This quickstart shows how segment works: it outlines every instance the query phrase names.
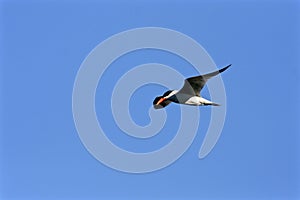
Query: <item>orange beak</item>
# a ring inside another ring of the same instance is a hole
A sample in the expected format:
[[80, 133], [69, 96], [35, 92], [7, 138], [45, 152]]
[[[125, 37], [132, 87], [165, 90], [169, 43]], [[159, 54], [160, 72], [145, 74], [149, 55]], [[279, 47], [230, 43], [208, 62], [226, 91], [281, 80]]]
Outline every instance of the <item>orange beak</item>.
[[158, 105], [162, 102], [166, 100], [167, 99], [163, 97], [155, 104]]

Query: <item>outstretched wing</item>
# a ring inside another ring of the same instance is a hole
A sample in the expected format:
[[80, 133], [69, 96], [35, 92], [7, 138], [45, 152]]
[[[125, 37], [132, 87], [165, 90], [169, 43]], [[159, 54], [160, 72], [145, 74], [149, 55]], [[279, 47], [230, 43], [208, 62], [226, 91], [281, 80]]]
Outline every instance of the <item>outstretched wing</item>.
[[184, 85], [179, 92], [181, 93], [193, 95], [200, 96], [200, 92], [206, 83], [208, 79], [221, 73], [231, 66], [231, 64], [217, 71], [203, 75], [192, 77], [186, 79]]

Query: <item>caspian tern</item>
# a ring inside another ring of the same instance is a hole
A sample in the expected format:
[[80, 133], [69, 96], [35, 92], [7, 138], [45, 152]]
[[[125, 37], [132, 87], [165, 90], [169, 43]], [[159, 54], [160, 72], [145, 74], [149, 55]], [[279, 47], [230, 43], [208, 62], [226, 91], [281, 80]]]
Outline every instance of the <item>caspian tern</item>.
[[231, 66], [231, 64], [217, 71], [203, 75], [187, 78], [184, 83], [184, 85], [179, 91], [177, 90], [170, 90], [166, 92], [161, 96], [156, 97], [153, 103], [155, 109], [159, 109], [165, 107], [172, 102], [180, 104], [183, 104], [197, 106], [206, 106], [204, 105], [221, 106], [218, 104], [210, 101], [200, 96], [200, 92], [206, 83], [208, 79], [209, 79], [221, 73]]

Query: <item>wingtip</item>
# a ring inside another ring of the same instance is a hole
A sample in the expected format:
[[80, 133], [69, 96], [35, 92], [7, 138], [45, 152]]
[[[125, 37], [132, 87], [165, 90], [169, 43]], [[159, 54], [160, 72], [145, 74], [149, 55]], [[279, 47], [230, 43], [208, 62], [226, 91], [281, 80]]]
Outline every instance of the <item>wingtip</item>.
[[230, 64], [220, 70], [219, 71], [220, 73], [224, 71], [229, 68], [232, 64]]

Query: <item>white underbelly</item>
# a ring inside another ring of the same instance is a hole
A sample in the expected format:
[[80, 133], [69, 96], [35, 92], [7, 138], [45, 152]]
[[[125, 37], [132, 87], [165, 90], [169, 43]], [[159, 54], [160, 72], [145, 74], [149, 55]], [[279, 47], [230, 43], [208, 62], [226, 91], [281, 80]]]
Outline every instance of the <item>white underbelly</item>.
[[199, 106], [202, 105], [211, 103], [211, 102], [201, 97], [197, 96], [192, 96], [194, 97], [190, 97], [184, 104], [191, 105]]
[[202, 97], [189, 95], [189, 94], [178, 93], [177, 95], [176, 93], [176, 101], [172, 101], [180, 104], [185, 104], [190, 105], [199, 106], [212, 103], [211, 101], [207, 100]]

